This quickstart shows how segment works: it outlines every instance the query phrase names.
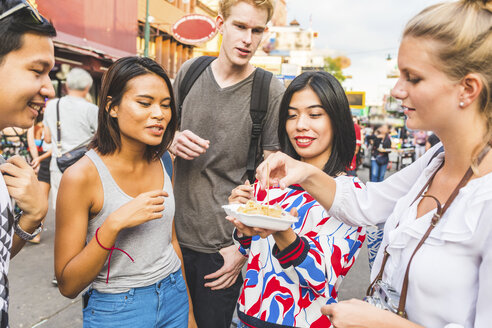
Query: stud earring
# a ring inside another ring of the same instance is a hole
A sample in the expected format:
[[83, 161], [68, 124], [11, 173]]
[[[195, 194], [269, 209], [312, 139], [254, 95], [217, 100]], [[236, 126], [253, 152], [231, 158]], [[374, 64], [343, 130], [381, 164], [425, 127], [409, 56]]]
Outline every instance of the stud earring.
[[459, 107], [462, 108], [463, 108], [465, 104], [464, 103], [462, 100], [459, 104]]

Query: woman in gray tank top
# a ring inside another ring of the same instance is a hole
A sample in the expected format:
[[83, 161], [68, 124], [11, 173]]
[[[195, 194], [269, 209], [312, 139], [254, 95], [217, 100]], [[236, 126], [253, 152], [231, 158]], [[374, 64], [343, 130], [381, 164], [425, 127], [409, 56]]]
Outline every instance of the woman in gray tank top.
[[182, 257], [174, 229], [174, 199], [171, 181], [165, 170], [160, 158], [172, 141], [177, 127], [175, 104], [170, 80], [162, 68], [150, 58], [126, 57], [114, 62], [103, 78], [97, 132], [86, 155], [64, 173], [60, 186], [56, 210], [55, 271], [59, 289], [64, 296], [74, 298], [89, 286], [83, 297], [83, 308], [84, 327], [179, 327], [196, 326], [192, 313], [189, 309], [187, 290], [181, 267]]

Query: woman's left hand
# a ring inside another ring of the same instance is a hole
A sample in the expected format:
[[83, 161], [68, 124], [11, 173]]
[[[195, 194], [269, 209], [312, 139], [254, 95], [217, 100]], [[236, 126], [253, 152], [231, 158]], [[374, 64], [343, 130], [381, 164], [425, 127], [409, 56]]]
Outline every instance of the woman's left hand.
[[266, 238], [270, 235], [276, 232], [275, 230], [271, 230], [267, 229], [252, 227], [247, 226], [242, 223], [236, 218], [231, 216], [227, 216], [226, 219], [235, 225], [236, 228], [238, 232], [238, 236], [241, 238], [243, 236], [253, 236], [258, 235], [262, 238]]
[[[226, 219], [231, 222], [235, 225], [238, 232], [238, 237], [247, 236], [253, 236], [258, 235], [262, 238], [266, 238], [270, 235], [274, 235], [274, 237], [277, 241], [277, 238], [290, 240], [292, 243], [293, 239], [288, 237], [292, 237], [293, 232], [291, 228], [284, 231], [281, 231], [247, 226], [242, 223], [236, 218], [231, 216], [227, 216]], [[298, 215], [296, 208], [292, 208], [290, 212], [291, 216], [297, 217]], [[295, 237], [292, 238], [295, 239]]]

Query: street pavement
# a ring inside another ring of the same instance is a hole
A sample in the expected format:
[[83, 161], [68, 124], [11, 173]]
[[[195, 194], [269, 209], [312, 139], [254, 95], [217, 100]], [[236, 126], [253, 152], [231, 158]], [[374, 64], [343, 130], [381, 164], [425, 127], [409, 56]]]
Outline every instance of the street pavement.
[[[50, 209], [45, 224], [46, 231], [42, 232], [42, 240], [40, 244], [27, 244], [15, 258], [11, 260], [9, 273], [10, 293], [10, 302], [9, 315], [11, 328], [39, 327], [44, 328], [61, 328], [82, 327], [82, 312], [81, 295], [72, 300], [61, 295], [56, 287], [51, 284], [54, 274], [53, 250], [54, 238], [54, 215]], [[362, 298], [369, 283], [369, 271], [367, 250], [364, 243], [356, 262], [343, 282], [339, 292], [339, 299], [344, 300], [352, 298]], [[364, 182], [368, 180], [369, 169], [361, 168], [358, 172], [360, 179]]]
[[10, 296], [9, 315], [11, 328], [43, 327], [50, 328], [61, 328], [82, 327], [82, 306], [80, 297], [73, 300], [66, 298], [59, 293], [58, 288], [52, 285], [52, 280], [54, 276], [54, 215], [50, 209], [47, 216], [45, 224], [46, 229], [42, 234], [40, 244], [27, 244], [15, 258], [11, 260], [9, 272]]

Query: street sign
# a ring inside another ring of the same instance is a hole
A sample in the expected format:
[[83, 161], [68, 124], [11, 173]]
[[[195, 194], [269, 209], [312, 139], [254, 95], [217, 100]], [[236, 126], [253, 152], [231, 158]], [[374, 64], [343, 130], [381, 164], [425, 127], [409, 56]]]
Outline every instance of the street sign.
[[190, 45], [195, 45], [203, 43], [208, 41], [216, 35], [217, 31], [216, 25], [213, 19], [207, 16], [198, 14], [191, 14], [185, 16], [180, 19], [173, 25], [172, 30], [173, 35], [175, 39], [182, 43]]
[[313, 66], [302, 66], [301, 70], [302, 72], [315, 71], [324, 71], [324, 67], [320, 66], [317, 67]]
[[346, 91], [346, 95], [349, 103], [350, 108], [357, 109], [361, 109], [365, 108], [365, 92], [361, 91]]

